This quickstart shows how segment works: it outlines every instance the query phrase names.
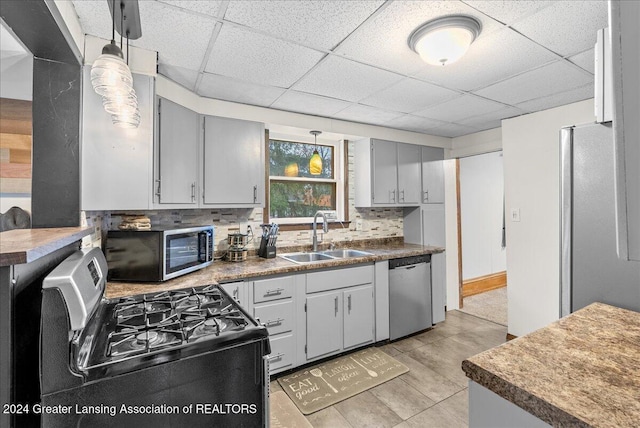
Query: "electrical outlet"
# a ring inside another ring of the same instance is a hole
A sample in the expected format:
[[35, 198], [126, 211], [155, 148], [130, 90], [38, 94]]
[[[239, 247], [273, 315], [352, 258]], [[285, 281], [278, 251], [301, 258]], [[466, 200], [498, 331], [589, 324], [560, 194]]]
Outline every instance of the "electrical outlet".
[[514, 222], [520, 222], [520, 209], [518, 208], [512, 208], [511, 211], [511, 221]]
[[362, 231], [363, 229], [363, 220], [361, 219], [356, 219], [355, 225], [356, 229], [356, 231]]

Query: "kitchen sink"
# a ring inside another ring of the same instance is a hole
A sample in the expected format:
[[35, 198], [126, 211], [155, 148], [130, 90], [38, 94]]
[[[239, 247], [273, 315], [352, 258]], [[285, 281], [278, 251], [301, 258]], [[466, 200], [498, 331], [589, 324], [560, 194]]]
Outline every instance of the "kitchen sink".
[[338, 249], [334, 250], [330, 250], [319, 252], [304, 252], [284, 254], [279, 256], [295, 263], [311, 263], [330, 260], [367, 256], [372, 254], [367, 252], [350, 249]]
[[288, 254], [284, 254], [280, 256], [287, 260], [297, 263], [310, 263], [329, 260], [333, 260], [336, 258], [329, 255], [320, 253], [292, 253]]
[[321, 251], [321, 254], [325, 254], [333, 257], [340, 258], [345, 258], [360, 257], [372, 255], [371, 253], [366, 252], [358, 250], [348, 249], [338, 249], [334, 250]]

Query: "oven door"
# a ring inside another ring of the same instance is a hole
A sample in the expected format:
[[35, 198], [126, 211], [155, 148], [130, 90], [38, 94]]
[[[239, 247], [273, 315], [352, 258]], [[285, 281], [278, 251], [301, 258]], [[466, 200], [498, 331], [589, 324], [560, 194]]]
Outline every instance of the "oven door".
[[213, 233], [212, 229], [203, 230], [198, 228], [196, 229], [183, 229], [172, 231], [166, 231], [164, 238], [164, 272], [163, 279], [166, 280], [201, 268], [210, 264], [213, 260]]

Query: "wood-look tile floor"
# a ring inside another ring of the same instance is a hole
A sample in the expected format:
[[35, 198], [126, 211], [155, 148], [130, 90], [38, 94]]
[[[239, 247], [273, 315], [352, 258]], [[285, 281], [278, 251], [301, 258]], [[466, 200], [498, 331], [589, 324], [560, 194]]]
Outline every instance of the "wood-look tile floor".
[[[382, 346], [383, 350], [409, 367], [409, 372], [387, 382], [327, 408], [306, 416], [312, 426], [318, 428], [324, 427], [331, 428], [388, 427], [407, 428], [442, 427], [451, 428], [468, 426], [468, 408], [467, 379], [461, 368], [461, 362], [466, 358], [505, 342], [507, 327], [458, 311], [448, 311], [445, 321], [426, 332]], [[271, 391], [283, 390], [272, 377]]]

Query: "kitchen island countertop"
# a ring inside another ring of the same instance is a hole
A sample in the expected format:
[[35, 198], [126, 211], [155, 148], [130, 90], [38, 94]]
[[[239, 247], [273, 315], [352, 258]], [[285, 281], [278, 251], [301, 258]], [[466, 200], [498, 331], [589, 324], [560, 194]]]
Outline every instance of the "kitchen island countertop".
[[622, 309], [600, 303], [594, 303], [539, 330], [469, 358], [462, 363], [462, 368], [470, 379], [542, 420], [554, 426], [637, 427], [640, 420], [640, 313]]
[[301, 264], [294, 263], [277, 256], [271, 259], [265, 259], [257, 257], [250, 257], [244, 262], [215, 261], [212, 265], [200, 270], [168, 281], [152, 283], [112, 282], [107, 283], [106, 298], [116, 298], [139, 294], [159, 292], [233, 281], [279, 274], [292, 273], [372, 262], [383, 260], [416, 255], [439, 253], [444, 251], [442, 247], [425, 246], [413, 244], [395, 243], [384, 243], [365, 246], [349, 246], [372, 253], [368, 256], [329, 260], [315, 263]]
[[80, 240], [94, 231], [94, 227], [64, 227], [60, 228], [18, 229], [6, 231], [0, 233], [0, 266], [6, 266], [27, 263], [34, 261], [72, 243]]

